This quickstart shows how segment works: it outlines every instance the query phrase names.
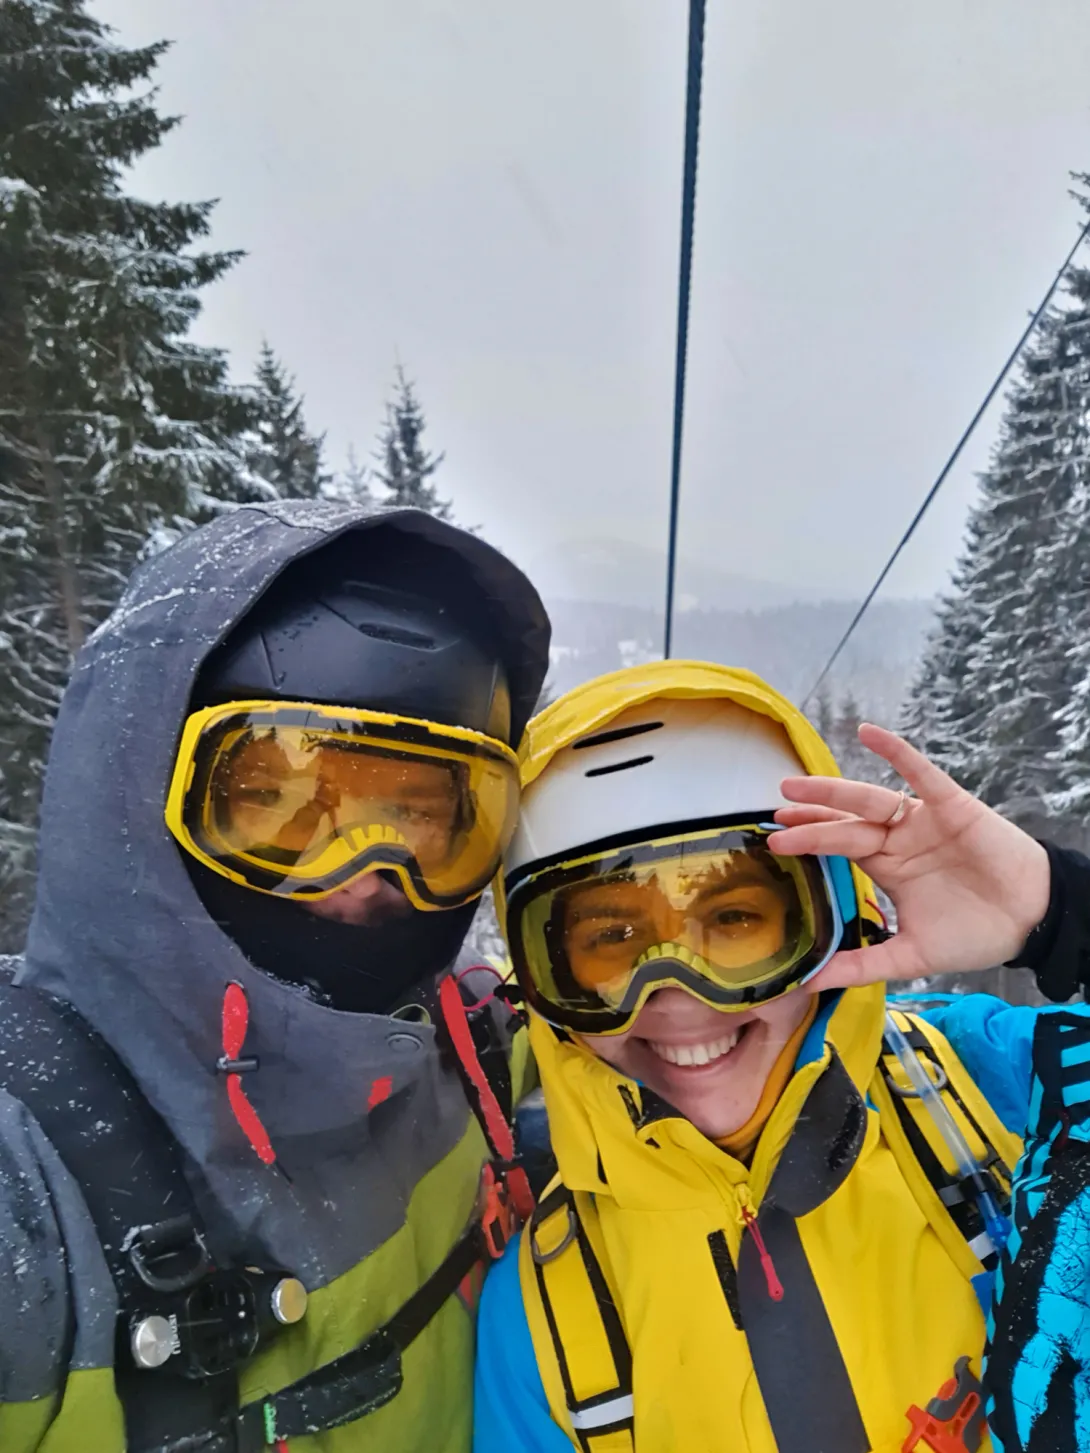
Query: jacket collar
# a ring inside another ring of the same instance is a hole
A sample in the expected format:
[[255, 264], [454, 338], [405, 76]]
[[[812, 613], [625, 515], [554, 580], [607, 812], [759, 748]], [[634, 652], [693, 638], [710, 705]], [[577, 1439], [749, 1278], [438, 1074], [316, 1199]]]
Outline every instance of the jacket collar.
[[529, 1033], [540, 1070], [560, 1176], [568, 1189], [606, 1196], [625, 1209], [678, 1209], [721, 1199], [721, 1181], [748, 1185], [758, 1201], [768, 1187], [795, 1130], [801, 1111], [821, 1081], [822, 1086], [809, 1111], [821, 1103], [830, 1135], [839, 1131], [830, 1121], [839, 1115], [847, 1127], [854, 1114], [847, 1102], [863, 1103], [881, 1051], [885, 998], [884, 985], [875, 985], [830, 995], [805, 1042], [794, 1073], [762, 1132], [751, 1166], [746, 1167], [711, 1142], [672, 1107], [598, 1057], [588, 1047], [533, 1016]]

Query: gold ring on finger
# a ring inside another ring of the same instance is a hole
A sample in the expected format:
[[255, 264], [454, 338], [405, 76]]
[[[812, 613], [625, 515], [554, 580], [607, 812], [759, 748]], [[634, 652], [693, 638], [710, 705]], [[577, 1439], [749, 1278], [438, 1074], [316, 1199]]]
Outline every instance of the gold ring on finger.
[[908, 794], [903, 790], [898, 793], [898, 801], [893, 811], [883, 824], [887, 829], [895, 826], [903, 820], [907, 811]]

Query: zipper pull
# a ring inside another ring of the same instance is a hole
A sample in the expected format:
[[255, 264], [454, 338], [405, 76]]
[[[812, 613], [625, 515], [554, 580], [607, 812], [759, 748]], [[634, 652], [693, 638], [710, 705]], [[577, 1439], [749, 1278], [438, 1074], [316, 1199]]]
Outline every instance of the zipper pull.
[[765, 1278], [769, 1297], [778, 1302], [784, 1298], [784, 1289], [776, 1271], [773, 1261], [757, 1223], [757, 1218], [749, 1208], [743, 1204], [740, 1209], [746, 1229], [751, 1233]]

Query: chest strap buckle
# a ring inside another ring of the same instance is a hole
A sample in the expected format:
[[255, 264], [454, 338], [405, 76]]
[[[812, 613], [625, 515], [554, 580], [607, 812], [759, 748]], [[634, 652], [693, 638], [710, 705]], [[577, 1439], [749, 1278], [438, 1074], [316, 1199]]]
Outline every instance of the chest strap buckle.
[[946, 1382], [924, 1410], [913, 1404], [906, 1413], [912, 1428], [902, 1447], [902, 1453], [912, 1453], [921, 1446], [935, 1453], [977, 1453], [983, 1437], [985, 1422], [982, 1385], [969, 1368], [970, 1357], [962, 1356], [955, 1364], [954, 1377]]
[[485, 1251], [492, 1260], [499, 1260], [511, 1240], [518, 1232], [520, 1224], [503, 1171], [490, 1163], [484, 1166], [481, 1175], [480, 1200], [480, 1230]]

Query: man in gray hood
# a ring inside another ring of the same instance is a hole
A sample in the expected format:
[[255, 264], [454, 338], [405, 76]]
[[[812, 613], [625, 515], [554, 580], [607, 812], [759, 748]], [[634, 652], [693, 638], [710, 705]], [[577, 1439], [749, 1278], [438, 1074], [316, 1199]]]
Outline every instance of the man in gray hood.
[[503, 1002], [449, 972], [512, 829], [518, 794], [514, 751], [546, 674], [549, 628], [539, 597], [519, 571], [484, 541], [417, 511], [362, 512], [308, 501], [245, 507], [195, 532], [139, 569], [120, 605], [81, 652], [59, 717], [45, 785], [38, 899], [24, 960], [0, 1007], [0, 1444], [5, 1453], [190, 1449], [242, 1453], [268, 1447], [300, 1453], [466, 1453], [471, 1441], [472, 1277], [481, 1260], [481, 1216], [494, 1250], [516, 1177], [508, 1122], [525, 1073], [524, 1037]]

